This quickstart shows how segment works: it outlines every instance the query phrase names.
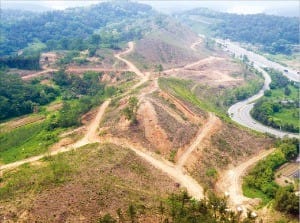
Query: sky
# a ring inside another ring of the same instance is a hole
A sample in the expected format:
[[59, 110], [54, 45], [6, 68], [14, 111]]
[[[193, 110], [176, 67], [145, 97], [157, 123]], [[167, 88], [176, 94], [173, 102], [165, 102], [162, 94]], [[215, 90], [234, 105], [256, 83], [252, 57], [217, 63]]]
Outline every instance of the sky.
[[[197, 7], [205, 7], [220, 11], [243, 14], [265, 13], [269, 14], [291, 16], [299, 16], [299, 9], [300, 5], [299, 1], [295, 0], [291, 1], [264, 1], [260, 0], [252, 1], [224, 1], [220, 0], [212, 1], [145, 1], [138, 1], [152, 6], [159, 11], [168, 13], [176, 11], [185, 10]], [[22, 1], [8, 0], [1, 0], [1, 8], [14, 8], [33, 9], [41, 11], [52, 9], [61, 10], [70, 7], [86, 6], [94, 4], [101, 2], [100, 0], [76, 1], [72, 1], [54, 0], [50, 1], [36, 0], [26, 0]]]

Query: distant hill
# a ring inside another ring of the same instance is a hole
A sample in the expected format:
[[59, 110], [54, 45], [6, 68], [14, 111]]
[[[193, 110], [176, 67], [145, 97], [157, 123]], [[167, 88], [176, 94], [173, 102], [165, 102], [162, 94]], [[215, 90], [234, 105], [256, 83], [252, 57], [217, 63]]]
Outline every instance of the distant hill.
[[235, 41], [245, 42], [253, 44], [261, 45], [263, 50], [272, 53], [277, 53], [290, 54], [292, 51], [292, 46], [299, 43], [299, 20], [295, 17], [286, 17], [262, 14], [242, 15], [219, 12], [203, 8], [198, 8], [196, 9], [189, 10], [182, 13], [175, 14], [180, 20], [194, 28], [207, 31], [214, 36], [218, 36], [224, 38], [228, 38]]
[[[10, 11], [3, 10], [3, 14], [7, 17], [1, 25], [1, 30], [0, 55], [16, 54], [20, 50], [33, 43], [44, 43], [49, 50], [56, 49], [76, 49], [80, 50], [84, 49], [87, 41], [94, 34], [99, 34], [99, 37], [94, 37], [94, 42], [98, 38], [102, 44], [111, 45], [123, 41], [131, 40], [135, 38], [139, 38], [148, 30], [147, 22], [158, 15], [149, 5], [129, 2], [106, 2], [88, 7], [74, 8], [68, 9], [61, 11], [52, 11], [41, 13], [37, 13], [19, 12], [17, 16], [16, 11]], [[145, 22], [139, 23], [142, 19]]]

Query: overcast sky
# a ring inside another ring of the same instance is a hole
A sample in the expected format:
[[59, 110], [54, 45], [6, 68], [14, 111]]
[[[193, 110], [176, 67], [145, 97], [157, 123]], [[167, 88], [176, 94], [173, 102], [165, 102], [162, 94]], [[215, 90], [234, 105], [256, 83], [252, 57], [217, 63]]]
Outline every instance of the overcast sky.
[[[299, 16], [299, 1], [295, 0], [293, 1], [264, 1], [260, 0], [256, 1], [224, 1], [218, 0], [220, 1], [139, 1], [153, 6], [154, 8], [163, 12], [172, 12], [180, 10], [184, 10], [193, 8], [198, 7], [205, 7], [226, 12], [230, 12], [242, 14], [265, 13], [270, 14], [292, 16]], [[60, 0], [44, 1], [24, 0], [26, 1], [1, 0], [1, 8], [17, 8], [42, 10], [53, 9], [64, 9], [69, 7], [86, 6], [97, 3], [101, 2], [100, 0], [86, 1], [64, 1]]]

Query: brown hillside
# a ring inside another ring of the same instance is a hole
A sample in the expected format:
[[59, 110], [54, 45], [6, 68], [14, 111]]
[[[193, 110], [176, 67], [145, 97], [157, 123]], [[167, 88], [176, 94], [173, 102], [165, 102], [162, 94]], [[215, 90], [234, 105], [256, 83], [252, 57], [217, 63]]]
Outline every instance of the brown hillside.
[[[9, 172], [3, 176], [4, 181], [16, 182], [11, 185], [15, 191], [9, 191], [5, 197], [1, 197], [0, 219], [6, 219], [7, 222], [95, 222], [107, 212], [115, 216], [117, 209], [121, 208], [125, 216], [129, 205], [133, 204], [138, 207], [137, 212], [138, 217], [143, 212], [143, 216], [139, 218], [139, 222], [158, 222], [154, 213], [160, 199], [168, 194], [177, 190], [175, 184], [170, 178], [151, 166], [132, 152], [127, 149], [108, 144], [104, 145], [93, 144], [80, 149], [75, 152], [66, 153], [52, 160], [40, 162], [36, 165], [27, 166], [13, 172]], [[52, 181], [51, 168], [55, 163], [65, 169], [56, 169], [56, 173], [60, 176], [59, 181]], [[15, 196], [10, 196], [12, 192]]]

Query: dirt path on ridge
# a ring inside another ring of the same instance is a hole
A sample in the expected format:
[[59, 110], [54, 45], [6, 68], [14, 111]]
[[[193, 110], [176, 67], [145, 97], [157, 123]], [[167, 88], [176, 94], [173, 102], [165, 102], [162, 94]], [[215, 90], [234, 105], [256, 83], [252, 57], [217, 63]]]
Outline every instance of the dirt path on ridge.
[[128, 54], [134, 50], [134, 44], [133, 42], [129, 42], [128, 45], [128, 49], [122, 52], [115, 54], [114, 56], [118, 59], [122, 61], [128, 65], [130, 71], [135, 72], [138, 76], [143, 77], [145, 76], [134, 64], [126, 59], [121, 57], [122, 56]]
[[215, 124], [217, 123], [218, 119], [214, 114], [210, 113], [207, 121], [199, 130], [194, 140], [190, 146], [181, 154], [177, 162], [177, 166], [180, 168], [183, 168], [186, 162], [192, 153], [202, 141], [206, 136], [210, 134]]
[[[66, 152], [91, 143], [99, 141], [98, 137], [96, 133], [97, 129], [105, 111], [108, 106], [110, 102], [110, 99], [108, 99], [100, 106], [96, 115], [96, 116], [90, 123], [87, 127], [87, 131], [84, 137], [78, 141], [72, 144], [65, 147], [60, 147], [59, 149], [43, 154], [18, 161], [0, 166], [0, 174], [2, 173], [1, 172], [8, 169], [12, 169], [24, 164], [34, 162], [43, 158], [50, 155], [51, 156], [64, 152]], [[129, 43], [129, 49], [125, 51], [122, 53], [117, 54], [117, 58], [126, 53], [132, 52], [133, 48], [133, 43]], [[142, 77], [145, 77], [141, 79], [140, 82], [135, 85], [131, 88], [131, 90], [139, 86], [144, 83], [149, 76], [149, 75], [145, 76]], [[53, 70], [54, 69], [49, 69], [42, 72], [35, 73], [34, 75], [41, 75], [41, 73], [49, 72], [49, 70]], [[125, 59], [122, 58], [122, 62], [123, 60], [126, 64], [130, 63], [132, 67], [134, 65]], [[33, 75], [29, 76], [33, 78]], [[134, 69], [138, 70], [137, 68]], [[139, 73], [141, 74], [140, 70]]]
[[45, 69], [45, 70], [38, 72], [34, 72], [36, 73], [29, 74], [20, 78], [24, 79], [22, 80], [30, 80], [30, 79], [38, 77], [46, 74], [52, 72], [56, 72], [59, 70], [57, 69]]

